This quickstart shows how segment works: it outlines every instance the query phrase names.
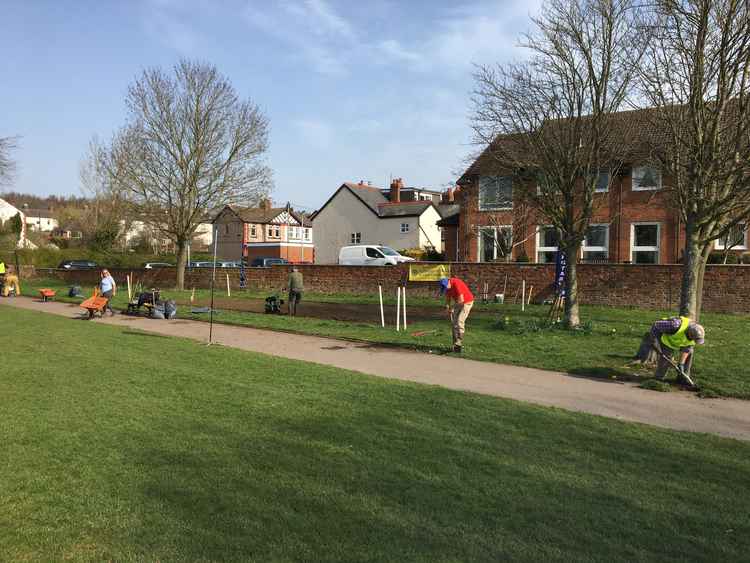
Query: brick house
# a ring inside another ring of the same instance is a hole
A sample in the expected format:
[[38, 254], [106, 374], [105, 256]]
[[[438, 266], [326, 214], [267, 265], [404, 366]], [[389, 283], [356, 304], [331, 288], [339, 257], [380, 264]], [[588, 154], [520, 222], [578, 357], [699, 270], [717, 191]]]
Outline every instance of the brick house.
[[296, 212], [288, 205], [280, 208], [272, 208], [270, 200], [263, 200], [258, 208], [239, 208], [227, 206], [218, 213], [213, 222], [217, 230], [217, 255], [223, 260], [237, 260], [244, 259], [249, 262], [255, 258], [264, 257], [283, 258], [292, 263], [312, 263], [314, 259], [314, 248], [311, 220], [303, 214]]
[[[595, 196], [594, 214], [581, 253], [581, 262], [595, 262], [649, 264], [672, 264], [680, 262], [685, 240], [685, 231], [678, 212], [670, 202], [667, 191], [671, 179], [645, 157], [632, 157], [612, 178], [607, 170], [600, 173]], [[558, 245], [557, 231], [544, 223], [544, 218], [521, 197], [524, 190], [533, 189], [494, 161], [487, 149], [474, 161], [457, 182], [460, 188], [455, 194], [460, 206], [456, 239], [458, 248], [456, 255], [460, 261], [479, 262], [522, 260], [543, 263], [554, 261]], [[743, 224], [728, 239], [715, 241], [715, 251], [723, 251], [728, 241], [732, 252], [741, 253], [747, 250], [749, 245], [747, 225]], [[617, 116], [628, 120], [639, 120], [639, 112], [622, 112]], [[644, 146], [655, 141], [650, 130], [651, 138], [644, 142]]]

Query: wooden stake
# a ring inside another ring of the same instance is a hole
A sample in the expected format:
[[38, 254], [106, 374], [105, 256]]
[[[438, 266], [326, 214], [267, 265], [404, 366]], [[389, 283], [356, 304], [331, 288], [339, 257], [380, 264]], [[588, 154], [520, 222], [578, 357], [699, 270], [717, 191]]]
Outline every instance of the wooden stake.
[[508, 278], [508, 274], [506, 273], [504, 282], [503, 291], [503, 295], [505, 295], [507, 287]]
[[397, 286], [397, 299], [396, 320], [396, 330], [400, 332], [400, 312], [401, 304], [400, 306], [401, 300], [400, 302], [401, 296], [401, 288]]
[[227, 296], [230, 297], [231, 297], [230, 283], [228, 272], [226, 275], [227, 292]]
[[525, 280], [526, 279], [522, 280], [522, 285], [521, 306], [521, 311], [524, 312], [525, 310], [525, 304], [526, 288], [526, 284]]
[[403, 330], [406, 331], [407, 329], [406, 303], [406, 287], [405, 285], [402, 289], [403, 296], [402, 300], [403, 316]]
[[528, 301], [527, 299], [527, 304], [530, 304], [531, 302], [533, 291], [534, 286], [532, 284], [529, 291]]
[[195, 288], [192, 288], [191, 296], [190, 299], [190, 303], [193, 304], [194, 304], [195, 296]]
[[381, 325], [383, 328], [385, 327], [384, 316], [383, 300], [382, 291], [382, 286], [380, 285], [378, 286], [379, 290], [380, 314], [381, 318]]

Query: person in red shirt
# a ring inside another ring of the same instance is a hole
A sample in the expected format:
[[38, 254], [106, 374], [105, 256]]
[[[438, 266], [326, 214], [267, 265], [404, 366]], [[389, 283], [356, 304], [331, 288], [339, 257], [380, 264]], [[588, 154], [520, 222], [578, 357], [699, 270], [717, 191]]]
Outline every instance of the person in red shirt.
[[465, 331], [465, 323], [473, 305], [474, 299], [473, 295], [465, 283], [458, 278], [441, 278], [440, 285], [441, 294], [444, 294], [446, 299], [446, 309], [449, 313], [453, 330], [453, 351], [460, 353], [463, 351], [463, 339]]

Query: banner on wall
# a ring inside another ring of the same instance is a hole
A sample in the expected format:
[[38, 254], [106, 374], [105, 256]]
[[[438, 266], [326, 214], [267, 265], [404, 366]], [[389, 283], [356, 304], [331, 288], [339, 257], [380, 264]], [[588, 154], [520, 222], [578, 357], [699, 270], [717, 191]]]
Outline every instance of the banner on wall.
[[429, 265], [419, 264], [415, 264], [413, 265], [409, 265], [409, 281], [419, 281], [423, 282], [438, 281], [443, 278], [450, 278], [450, 264], [444, 264]]

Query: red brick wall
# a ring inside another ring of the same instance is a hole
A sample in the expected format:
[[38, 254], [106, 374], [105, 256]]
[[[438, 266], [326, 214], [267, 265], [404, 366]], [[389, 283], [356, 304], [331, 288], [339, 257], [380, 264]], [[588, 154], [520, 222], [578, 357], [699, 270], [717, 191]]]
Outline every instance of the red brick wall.
[[[681, 265], [580, 264], [578, 268], [581, 303], [607, 306], [661, 309], [676, 309], [678, 303]], [[506, 300], [511, 301], [519, 293], [522, 281], [526, 279], [527, 291], [533, 286], [533, 302], [538, 303], [551, 296], [554, 266], [538, 264], [482, 264], [461, 262], [451, 264], [452, 275], [463, 278], [478, 296], [487, 282], [489, 295], [502, 292], [507, 275]], [[381, 267], [368, 267], [325, 265], [302, 265], [298, 268], [304, 274], [306, 290], [321, 293], [376, 294], [380, 283], [387, 292], [406, 279], [409, 266]], [[706, 272], [703, 310], [750, 313], [750, 265], [709, 265]], [[270, 268], [249, 268], [245, 270], [248, 287], [255, 289], [280, 289], [285, 286], [289, 270], [288, 266], [274, 266]], [[134, 278], [147, 286], [174, 287], [175, 281], [173, 269], [159, 270], [133, 270]], [[53, 275], [70, 283], [78, 283], [86, 288], [91, 287], [99, 280], [98, 271], [78, 271], [42, 270], [37, 275], [48, 277]], [[186, 273], [186, 287], [206, 288], [210, 286], [211, 269], [194, 269]], [[432, 296], [436, 293], [437, 283], [412, 283], [407, 284], [412, 295]], [[221, 269], [216, 272], [222, 288], [228, 273], [232, 288], [239, 288], [239, 269]], [[118, 284], [125, 288], [125, 276], [131, 270], [110, 270]]]
[[[610, 262], [630, 262], [630, 248], [631, 224], [641, 222], [660, 222], [660, 264], [673, 264], [679, 261], [680, 248], [684, 247], [684, 229], [680, 224], [677, 214], [667, 200], [666, 190], [650, 191], [633, 191], [631, 187], [631, 177], [629, 172], [613, 178], [608, 193], [595, 194], [596, 206], [592, 223], [610, 223], [609, 238], [609, 252]], [[478, 178], [474, 177], [471, 184], [465, 186], [458, 192], [461, 204], [460, 219], [462, 233], [460, 255], [462, 260], [474, 262], [478, 259], [477, 226], [512, 225], [514, 242], [525, 241], [522, 245], [514, 247], [513, 259], [524, 253], [532, 261], [536, 261], [536, 229], [547, 222], [515, 196], [514, 210], [489, 212], [478, 210]], [[670, 179], [664, 178], [664, 186], [668, 185]], [[680, 241], [676, 240], [679, 232]]]

